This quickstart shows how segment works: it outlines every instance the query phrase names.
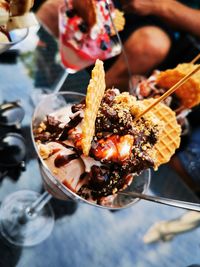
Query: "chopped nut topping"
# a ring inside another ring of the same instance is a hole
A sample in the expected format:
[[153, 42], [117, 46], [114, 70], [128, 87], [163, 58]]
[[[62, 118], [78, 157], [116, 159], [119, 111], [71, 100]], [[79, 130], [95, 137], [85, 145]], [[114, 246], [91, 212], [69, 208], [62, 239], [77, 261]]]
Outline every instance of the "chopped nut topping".
[[49, 157], [52, 152], [52, 150], [46, 145], [41, 144], [38, 146], [39, 152], [39, 153], [43, 159], [47, 159]]

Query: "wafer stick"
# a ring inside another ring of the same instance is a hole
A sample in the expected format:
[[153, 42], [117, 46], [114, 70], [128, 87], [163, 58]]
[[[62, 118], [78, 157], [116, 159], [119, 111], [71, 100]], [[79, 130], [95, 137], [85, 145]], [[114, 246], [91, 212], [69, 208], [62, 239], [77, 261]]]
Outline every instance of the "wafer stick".
[[156, 105], [160, 102], [167, 98], [170, 95], [177, 89], [182, 85], [193, 75], [200, 70], [200, 65], [198, 65], [195, 69], [190, 72], [179, 81], [173, 86], [165, 93], [162, 95], [153, 103], [146, 109], [137, 116], [134, 120], [135, 123], [138, 119], [139, 119], [150, 110]]
[[200, 53], [189, 63], [191, 64], [195, 64], [196, 62], [196, 60], [197, 62], [199, 58], [200, 60]]

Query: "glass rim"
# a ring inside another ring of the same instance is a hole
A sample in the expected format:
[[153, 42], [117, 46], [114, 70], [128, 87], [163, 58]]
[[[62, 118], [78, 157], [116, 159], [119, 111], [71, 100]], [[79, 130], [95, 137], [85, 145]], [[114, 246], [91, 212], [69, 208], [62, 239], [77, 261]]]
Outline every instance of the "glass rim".
[[28, 36], [29, 32], [29, 28], [22, 28], [20, 29], [14, 29], [10, 31], [11, 33], [11, 31], [20, 30], [25, 30], [25, 32], [23, 36], [18, 40], [6, 42], [0, 42], [0, 45], [4, 46], [7, 45], [12, 46], [17, 44], [22, 41]]

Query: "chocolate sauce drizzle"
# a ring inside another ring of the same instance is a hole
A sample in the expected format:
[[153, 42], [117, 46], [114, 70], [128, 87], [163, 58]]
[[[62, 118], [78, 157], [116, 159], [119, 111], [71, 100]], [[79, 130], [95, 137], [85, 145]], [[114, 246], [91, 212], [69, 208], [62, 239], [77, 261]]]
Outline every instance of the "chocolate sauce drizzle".
[[68, 138], [68, 134], [70, 130], [76, 127], [81, 121], [83, 119], [79, 113], [78, 115], [73, 118], [65, 125], [64, 129], [59, 138], [60, 141], [63, 141], [67, 139]]
[[67, 164], [71, 161], [80, 157], [80, 156], [76, 154], [62, 155], [59, 154], [56, 158], [55, 157], [54, 163], [57, 168], [61, 167]]
[[67, 164], [71, 161], [80, 157], [79, 151], [73, 146], [68, 145], [63, 142], [59, 141], [55, 141], [60, 144], [66, 148], [74, 152], [75, 152], [75, 153], [67, 155], [62, 155], [60, 154], [55, 158], [54, 163], [57, 168], [61, 167]]

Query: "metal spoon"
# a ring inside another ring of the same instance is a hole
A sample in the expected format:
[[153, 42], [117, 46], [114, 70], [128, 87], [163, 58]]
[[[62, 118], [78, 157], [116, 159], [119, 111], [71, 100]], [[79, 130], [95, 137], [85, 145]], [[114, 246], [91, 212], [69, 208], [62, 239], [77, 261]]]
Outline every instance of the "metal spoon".
[[190, 210], [196, 211], [200, 212], [200, 203], [195, 203], [183, 201], [172, 199], [161, 197], [156, 196], [152, 196], [140, 193], [134, 192], [120, 192], [117, 194], [128, 196], [130, 196], [134, 198], [139, 198], [145, 200], [154, 202], [166, 205], [180, 208]]

